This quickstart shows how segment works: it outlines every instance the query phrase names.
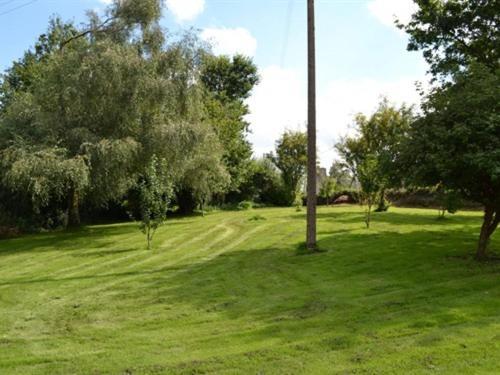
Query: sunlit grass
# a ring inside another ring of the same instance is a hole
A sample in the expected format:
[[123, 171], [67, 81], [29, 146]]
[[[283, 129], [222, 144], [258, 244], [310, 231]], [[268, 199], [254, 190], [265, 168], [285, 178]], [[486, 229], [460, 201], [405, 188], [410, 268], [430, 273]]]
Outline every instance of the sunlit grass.
[[[433, 371], [440, 373], [494, 373], [500, 371], [500, 263], [476, 263], [472, 259], [481, 220], [481, 213], [462, 213], [437, 221], [437, 210], [392, 209], [387, 213], [375, 214], [371, 230], [364, 229], [361, 208], [345, 206], [319, 209], [319, 246], [325, 252], [302, 256], [297, 250], [304, 239], [305, 213], [290, 209], [264, 209], [236, 212], [218, 212], [202, 217], [173, 218], [156, 236], [153, 251], [147, 251], [145, 239], [133, 223], [87, 227], [75, 232], [38, 235], [0, 242], [0, 374], [62, 374], [277, 373], [423, 373]], [[500, 250], [500, 239], [497, 234], [492, 242], [492, 248]]]

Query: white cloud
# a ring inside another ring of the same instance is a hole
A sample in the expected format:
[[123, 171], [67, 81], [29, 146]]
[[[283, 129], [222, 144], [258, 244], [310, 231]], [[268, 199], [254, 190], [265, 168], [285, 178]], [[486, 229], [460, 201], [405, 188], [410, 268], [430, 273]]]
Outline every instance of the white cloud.
[[404, 77], [395, 80], [387, 81], [368, 79], [346, 80], [338, 80], [330, 82], [325, 89], [318, 93], [317, 123], [318, 131], [318, 147], [320, 151], [319, 155], [323, 166], [328, 167], [335, 156], [333, 145], [341, 137], [353, 133], [353, 118], [356, 113], [370, 114], [377, 108], [378, 104], [383, 96], [387, 97], [391, 103], [398, 105], [405, 103], [409, 105], [419, 105], [420, 97], [415, 86], [415, 82], [422, 77]]
[[285, 129], [291, 129], [304, 128], [306, 119], [306, 106], [305, 85], [295, 70], [289, 69], [284, 69], [277, 66], [271, 66], [261, 70], [260, 74], [261, 80], [260, 84], [254, 89], [253, 95], [249, 98], [248, 102], [250, 113], [247, 118], [250, 124], [251, 133], [249, 138], [254, 146], [254, 153], [259, 156], [274, 149], [275, 142]]
[[168, 10], [173, 13], [178, 22], [188, 21], [192, 20], [202, 13], [204, 9], [205, 5], [205, 0], [166, 0], [166, 5]]
[[247, 29], [239, 27], [240, 28], [207, 28], [202, 31], [201, 38], [206, 41], [211, 43], [215, 54], [220, 55], [233, 55], [237, 53], [253, 57], [255, 54], [257, 47], [257, 41]]
[[388, 26], [395, 27], [394, 21], [397, 19], [404, 24], [408, 23], [411, 19], [412, 14], [419, 8], [412, 0], [372, 0], [367, 5], [369, 10], [379, 21]]
[[[419, 105], [420, 99], [415, 87], [415, 82], [422, 77], [406, 77], [391, 81], [384, 81], [368, 79], [350, 80], [337, 80], [329, 82], [322, 90], [318, 91], [317, 108], [317, 130], [318, 154], [322, 166], [329, 167], [335, 156], [333, 145], [342, 136], [352, 133], [352, 122], [354, 114], [361, 112], [369, 114], [375, 110], [382, 96], [387, 96], [390, 101], [399, 105], [403, 103]], [[275, 140], [280, 136], [285, 129], [305, 129], [307, 109], [306, 82], [296, 70], [279, 68], [275, 65], [261, 70], [261, 83], [257, 86], [248, 102], [251, 113], [247, 116], [252, 134], [248, 137], [254, 146], [255, 155], [259, 156], [274, 149]]]

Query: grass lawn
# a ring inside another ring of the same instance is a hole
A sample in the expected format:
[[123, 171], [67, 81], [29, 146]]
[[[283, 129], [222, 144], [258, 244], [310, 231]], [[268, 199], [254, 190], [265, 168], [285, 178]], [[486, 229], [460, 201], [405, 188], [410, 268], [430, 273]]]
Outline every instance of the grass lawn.
[[[500, 262], [477, 264], [471, 259], [481, 222], [481, 213], [462, 213], [437, 221], [437, 210], [392, 209], [387, 213], [375, 214], [372, 229], [365, 230], [360, 206], [319, 208], [318, 236], [320, 247], [328, 251], [313, 255], [298, 255], [297, 248], [304, 239], [305, 213], [287, 209], [265, 209], [237, 212], [217, 212], [207, 216], [173, 219], [156, 234], [153, 251], [145, 251], [145, 238], [134, 223], [86, 227], [74, 232], [43, 234], [0, 242], [0, 374], [197, 374], [202, 373], [231, 374], [440, 373], [457, 374], [500, 373]], [[491, 246], [500, 250], [500, 235], [495, 234]]]

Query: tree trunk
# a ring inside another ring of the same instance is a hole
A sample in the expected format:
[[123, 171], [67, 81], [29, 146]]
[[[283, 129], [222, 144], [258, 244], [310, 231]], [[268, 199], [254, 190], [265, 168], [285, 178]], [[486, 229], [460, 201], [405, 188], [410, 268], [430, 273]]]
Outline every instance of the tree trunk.
[[384, 188], [380, 191], [380, 195], [377, 209], [375, 210], [378, 212], [383, 212], [387, 211], [387, 209], [385, 197], [385, 190]]
[[150, 226], [148, 225], [146, 233], [147, 239], [147, 250], [151, 250], [152, 234], [152, 230]]
[[76, 227], [80, 226], [81, 222], [80, 220], [79, 205], [79, 192], [75, 189], [71, 189], [68, 199], [68, 226], [71, 227]]
[[480, 234], [476, 255], [476, 260], [483, 260], [487, 258], [487, 253], [489, 241], [491, 236], [496, 229], [499, 223], [500, 219], [499, 215], [492, 206], [486, 206], [484, 212], [484, 218]]
[[191, 191], [187, 189], [183, 189], [179, 191], [178, 191], [176, 195], [178, 208], [178, 212], [182, 214], [192, 214], [196, 208], [197, 208], [198, 204]]
[[365, 223], [368, 230], [370, 228], [371, 216], [372, 203], [370, 202], [369, 201], [366, 211], [365, 218]]
[[438, 209], [438, 217], [439, 219], [443, 219], [445, 216], [446, 212], [446, 208], [442, 207]]

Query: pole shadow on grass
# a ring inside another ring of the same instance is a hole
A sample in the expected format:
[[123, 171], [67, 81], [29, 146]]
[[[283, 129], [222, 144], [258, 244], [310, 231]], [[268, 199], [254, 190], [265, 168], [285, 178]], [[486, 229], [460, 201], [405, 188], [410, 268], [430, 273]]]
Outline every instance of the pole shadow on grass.
[[246, 318], [267, 322], [270, 329], [285, 324], [284, 330], [302, 327], [304, 319], [311, 319], [311, 330], [324, 329], [313, 323], [322, 320], [338, 329], [346, 325], [361, 331], [399, 325], [407, 321], [423, 325], [474, 324], [474, 316], [483, 314], [487, 309], [476, 302], [488, 302], [493, 316], [500, 303], [491, 293], [489, 299], [481, 292], [499, 289], [497, 280], [500, 267], [493, 265], [483, 266], [472, 261], [449, 259], [450, 255], [467, 253], [473, 239], [470, 233], [454, 232], [448, 236], [456, 240], [429, 241], [429, 232], [423, 231], [401, 234], [389, 231], [378, 235], [353, 233], [344, 233], [320, 240], [320, 245], [327, 247], [334, 245], [339, 250], [320, 254], [316, 257], [296, 257], [291, 246], [244, 250], [227, 253], [210, 260], [186, 267], [179, 272], [163, 277], [160, 273], [144, 282], [144, 290], [157, 291], [150, 294], [152, 304], [157, 300], [190, 304], [202, 312], [226, 314], [232, 319]]
[[[448, 336], [469, 328], [487, 331], [497, 323], [500, 306], [498, 277], [500, 269], [497, 265], [482, 265], [462, 256], [469, 254], [475, 245], [479, 218], [457, 218], [463, 230], [423, 230], [423, 221], [417, 220], [417, 225], [409, 232], [366, 230], [341, 228], [326, 229], [330, 216], [324, 216], [319, 221], [319, 247], [335, 250], [308, 257], [296, 256], [297, 242], [288, 234], [297, 228], [278, 227], [282, 239], [270, 245], [245, 245], [214, 257], [172, 267], [153, 266], [151, 270], [110, 271], [80, 277], [25, 280], [10, 280], [2, 285], [16, 285], [32, 283], [59, 283], [63, 285], [72, 281], [110, 279], [121, 280], [105, 298], [87, 299], [89, 314], [113, 307], [116, 311], [125, 310], [140, 301], [141, 320], [137, 322], [138, 327], [165, 328], [165, 311], [177, 310], [173, 316], [195, 311], [194, 315], [188, 316], [189, 324], [208, 324], [219, 319], [227, 325], [221, 332], [198, 338], [199, 342], [222, 346], [232, 338], [256, 345], [263, 345], [270, 340], [277, 340], [284, 345], [300, 345], [338, 351], [354, 350], [364, 344], [377, 345], [377, 339], [396, 346], [409, 338], [411, 344], [423, 347], [444, 344]], [[96, 240], [104, 241], [108, 234], [119, 235], [116, 228], [103, 228]], [[400, 221], [399, 215], [385, 216], [389, 220]], [[132, 227], [127, 227], [122, 234], [127, 237]], [[432, 215], [425, 219], [425, 224], [432, 224]], [[347, 222], [352, 224], [357, 217], [347, 217]], [[498, 248], [499, 240], [494, 238], [493, 246]], [[222, 339], [217, 345], [217, 335]]]

